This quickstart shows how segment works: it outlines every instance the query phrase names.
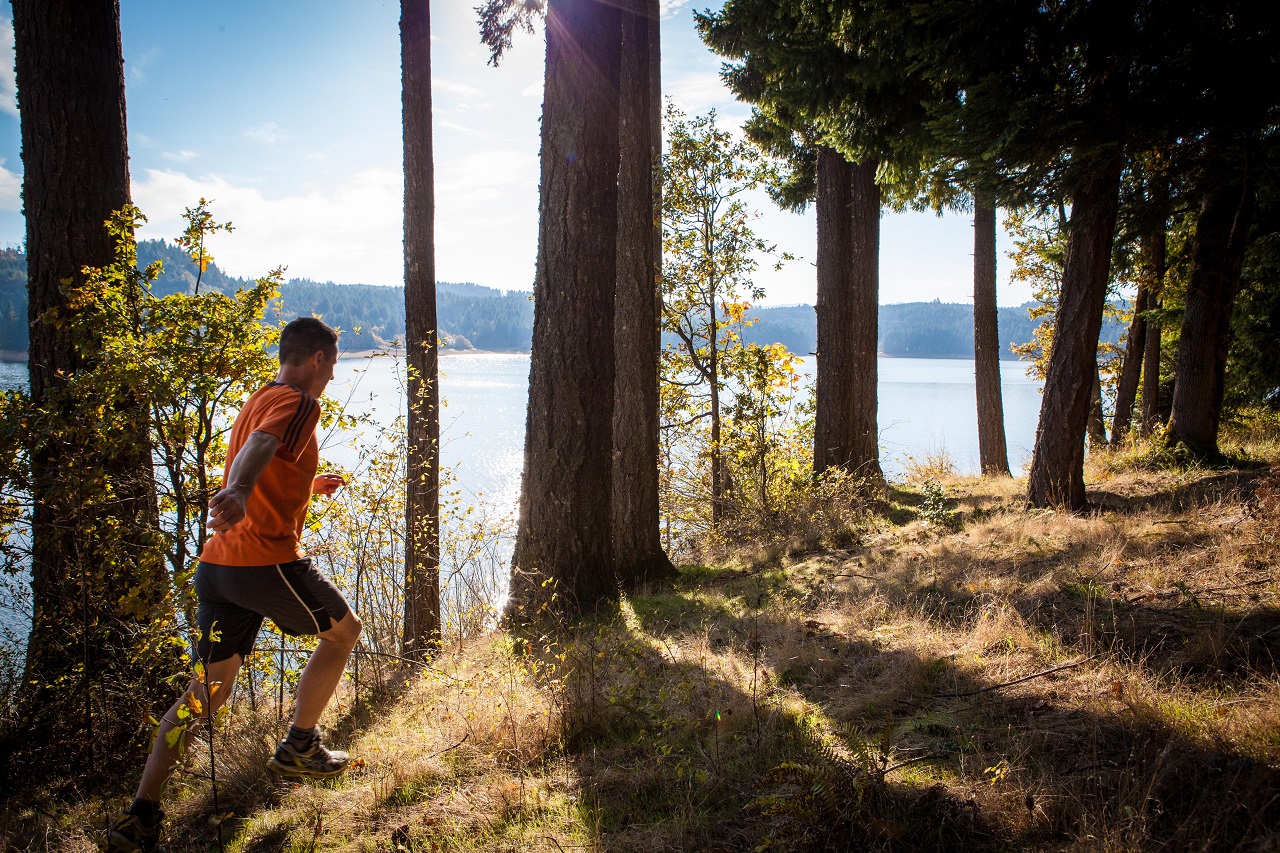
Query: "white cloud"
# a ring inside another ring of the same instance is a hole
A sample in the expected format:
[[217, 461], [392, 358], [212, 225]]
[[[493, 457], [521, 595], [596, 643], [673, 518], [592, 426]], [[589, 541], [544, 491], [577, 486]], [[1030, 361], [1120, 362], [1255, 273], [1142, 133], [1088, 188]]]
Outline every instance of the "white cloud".
[[482, 98], [485, 93], [480, 89], [472, 85], [433, 76], [432, 83], [433, 92], [438, 93], [460, 99], [473, 99]]
[[371, 169], [353, 174], [340, 184], [296, 195], [272, 196], [255, 187], [236, 185], [216, 176], [194, 177], [178, 171], [151, 169], [132, 188], [137, 205], [151, 218], [142, 237], [171, 239], [181, 231], [180, 212], [202, 197], [211, 199], [215, 219], [234, 223], [235, 231], [229, 235], [217, 235], [211, 248], [220, 267], [229, 274], [245, 277], [259, 276], [278, 266], [286, 266], [288, 277], [304, 277], [348, 283], [398, 284], [402, 279], [402, 216], [403, 178], [398, 171]]
[[6, 112], [14, 116], [18, 115], [16, 94], [15, 57], [15, 38], [12, 20], [0, 18], [0, 112]]
[[288, 140], [292, 137], [275, 121], [268, 121], [259, 125], [246, 129], [244, 134], [255, 141], [269, 145]]
[[688, 4], [689, 0], [660, 0], [661, 10], [662, 17], [669, 17], [675, 14], [682, 8]]
[[6, 168], [4, 159], [0, 157], [0, 211], [17, 212], [21, 210], [21, 175]]
[[173, 162], [186, 162], [192, 160], [198, 156], [197, 152], [186, 150], [182, 150], [177, 152], [163, 152], [162, 157]]
[[140, 56], [126, 63], [130, 81], [135, 84], [145, 83], [148, 78], [147, 69], [160, 55], [160, 49], [156, 46]]
[[520, 95], [525, 98], [542, 98], [544, 91], [544, 81], [540, 79], [535, 82], [530, 84], [520, 91]]
[[717, 107], [722, 115], [725, 111], [726, 102], [734, 103], [732, 95], [724, 85], [717, 72], [702, 71], [685, 75], [664, 85], [665, 92], [679, 108], [690, 114], [705, 112], [712, 107]]
[[437, 208], [464, 209], [481, 205], [488, 208], [491, 201], [504, 196], [513, 188], [536, 188], [539, 175], [538, 155], [535, 151], [486, 150], [472, 152], [452, 161], [446, 174], [437, 173], [436, 182]]
[[438, 134], [440, 130], [445, 130], [464, 135], [484, 139], [491, 139], [493, 135], [484, 129], [442, 118], [434, 117], [433, 122], [434, 129]]

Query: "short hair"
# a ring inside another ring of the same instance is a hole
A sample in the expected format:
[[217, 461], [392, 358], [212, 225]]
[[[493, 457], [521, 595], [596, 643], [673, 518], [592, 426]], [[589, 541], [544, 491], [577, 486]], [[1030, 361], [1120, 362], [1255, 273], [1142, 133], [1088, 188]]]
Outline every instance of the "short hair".
[[322, 352], [331, 357], [336, 357], [338, 350], [338, 332], [317, 318], [311, 317], [300, 317], [286, 324], [281, 333], [279, 343], [279, 360], [281, 364], [301, 364], [317, 352]]

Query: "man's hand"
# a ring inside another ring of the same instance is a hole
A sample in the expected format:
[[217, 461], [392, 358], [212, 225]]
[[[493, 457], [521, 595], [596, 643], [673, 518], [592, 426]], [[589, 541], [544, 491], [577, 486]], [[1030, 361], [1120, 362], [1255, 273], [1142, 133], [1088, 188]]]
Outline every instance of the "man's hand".
[[247, 499], [252, 492], [260, 475], [267, 467], [280, 444], [279, 439], [269, 433], [253, 431], [235, 456], [225, 479], [227, 485], [210, 499], [209, 506], [211, 513], [209, 528], [216, 533], [224, 532], [240, 522], [245, 517]]
[[346, 485], [346, 479], [339, 474], [331, 473], [326, 473], [316, 477], [313, 482], [312, 493], [325, 496], [331, 496], [340, 488]]
[[246, 498], [237, 491], [224, 488], [212, 497], [209, 502], [210, 516], [209, 527], [213, 532], [222, 533], [241, 521], [246, 516]]

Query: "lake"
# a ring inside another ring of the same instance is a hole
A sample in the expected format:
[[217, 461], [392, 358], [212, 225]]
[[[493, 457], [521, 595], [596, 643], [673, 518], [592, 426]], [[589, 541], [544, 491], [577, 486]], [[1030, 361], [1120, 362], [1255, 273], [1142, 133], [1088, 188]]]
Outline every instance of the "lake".
[[[442, 396], [441, 439], [443, 464], [454, 469], [455, 483], [464, 501], [484, 507], [491, 515], [514, 515], [520, 490], [530, 358], [527, 354], [461, 353], [441, 356]], [[887, 477], [901, 476], [907, 459], [945, 450], [962, 474], [979, 472], [973, 360], [880, 358], [878, 394], [881, 464]], [[390, 357], [341, 358], [328, 393], [350, 413], [368, 412], [375, 424], [390, 426], [403, 411], [403, 363]], [[1030, 462], [1039, 410], [1041, 381], [1027, 378], [1023, 362], [1001, 362], [1005, 421], [1010, 466], [1018, 473]], [[367, 429], [363, 435], [331, 431], [321, 436], [322, 458], [339, 464], [361, 477], [359, 443], [370, 436]], [[26, 364], [0, 363], [0, 390], [27, 386]], [[26, 617], [0, 607], [0, 629], [23, 631]], [[804, 357], [798, 370], [810, 384], [817, 370], [815, 357]], [[22, 578], [4, 578], [10, 587], [23, 582]]]
[[[455, 469], [458, 486], [466, 496], [497, 510], [513, 509], [518, 499], [522, 462], [529, 365], [529, 354], [455, 353], [441, 356], [441, 389], [445, 404], [441, 414], [442, 460]], [[878, 395], [881, 463], [887, 476], [901, 476], [907, 459], [945, 450], [961, 473], [977, 474], [979, 466], [973, 360], [958, 359], [916, 359], [880, 358]], [[351, 413], [369, 412], [377, 423], [389, 426], [403, 410], [403, 364], [394, 358], [341, 358], [328, 393]], [[1026, 468], [1033, 448], [1042, 381], [1027, 378], [1023, 362], [1001, 361], [1004, 413], [1010, 465], [1016, 473]], [[333, 432], [322, 437], [322, 457], [352, 469], [359, 463], [354, 436]], [[0, 389], [26, 387], [26, 364], [0, 363]], [[816, 357], [803, 358], [798, 370], [810, 384], [816, 373]]]
[[[480, 502], [499, 510], [514, 509], [518, 498], [522, 464], [529, 364], [528, 354], [461, 353], [444, 355], [440, 358], [444, 404], [441, 421], [443, 463], [455, 468], [458, 483], [465, 493], [480, 495]], [[886, 476], [901, 476], [909, 458], [945, 450], [961, 473], [977, 474], [979, 465], [973, 361], [960, 359], [910, 359], [879, 358], [879, 380], [878, 393], [881, 463]], [[388, 424], [402, 411], [402, 366], [391, 358], [341, 359], [328, 393], [352, 411], [371, 411], [378, 422]], [[1029, 464], [1040, 406], [1042, 381], [1027, 378], [1023, 362], [1003, 361], [1001, 367], [1006, 433], [1011, 468], [1018, 473]], [[351, 437], [335, 434], [323, 438], [322, 457], [347, 466], [353, 465], [357, 457]], [[816, 374], [816, 357], [803, 358], [798, 370], [810, 384]]]

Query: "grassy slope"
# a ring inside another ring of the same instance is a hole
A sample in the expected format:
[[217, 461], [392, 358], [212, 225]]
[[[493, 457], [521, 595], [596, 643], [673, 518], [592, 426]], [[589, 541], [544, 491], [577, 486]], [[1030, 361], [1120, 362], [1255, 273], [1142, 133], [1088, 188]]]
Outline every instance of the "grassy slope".
[[[955, 529], [921, 520], [922, 490], [908, 486], [892, 494], [882, 526], [857, 548], [684, 567], [676, 587], [632, 598], [616, 614], [590, 623], [563, 645], [496, 634], [446, 654], [432, 671], [410, 674], [394, 700], [334, 709], [333, 740], [350, 745], [361, 762], [340, 781], [305, 786], [275, 781], [261, 768], [276, 729], [242, 709], [221, 737], [221, 806], [235, 814], [221, 827], [229, 850], [711, 850], [788, 849], [983, 850], [1274, 849], [1280, 842], [1280, 468], [1145, 474], [1106, 456], [1089, 473], [1097, 511], [1079, 517], [1024, 509], [1017, 481], [944, 479]], [[66, 812], [26, 800], [3, 811], [11, 849], [92, 850], [84, 823], [102, 819], [101, 797]], [[208, 785], [198, 758], [170, 795], [174, 850], [217, 850]]]

